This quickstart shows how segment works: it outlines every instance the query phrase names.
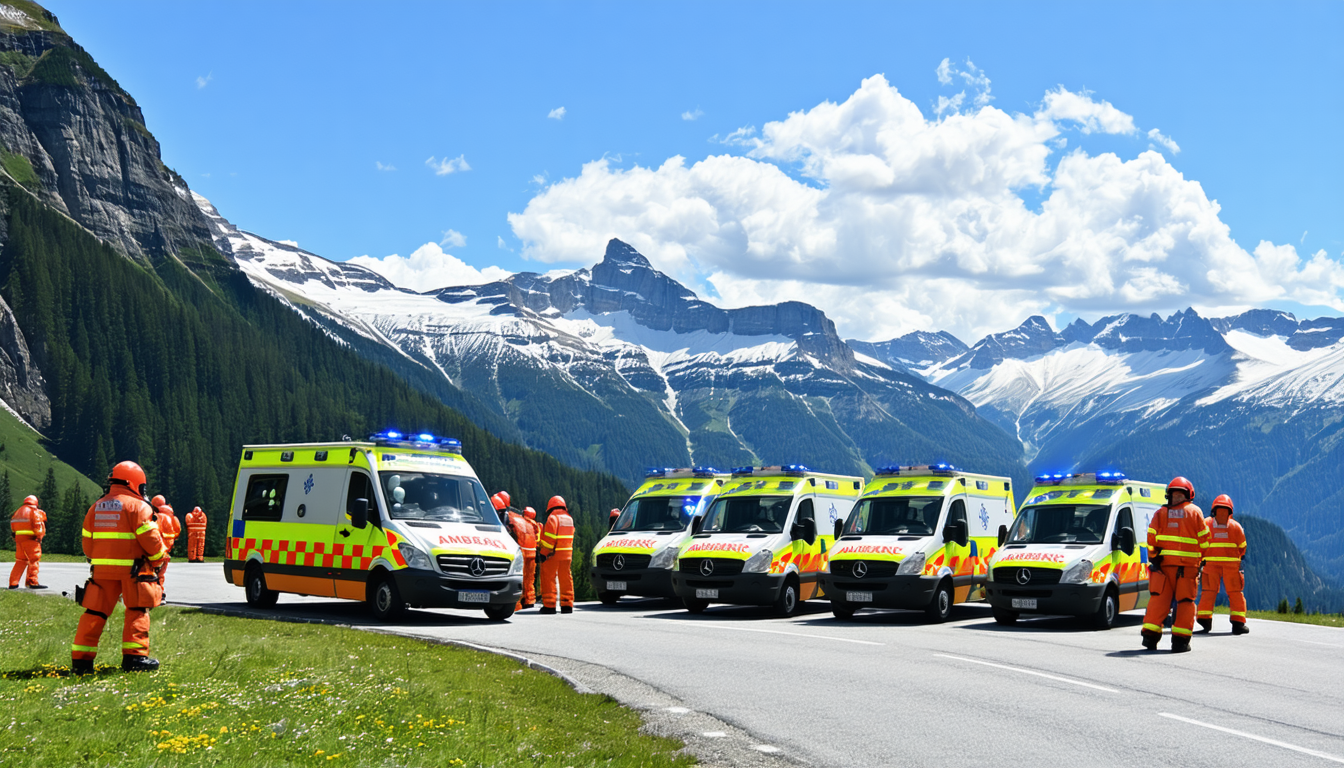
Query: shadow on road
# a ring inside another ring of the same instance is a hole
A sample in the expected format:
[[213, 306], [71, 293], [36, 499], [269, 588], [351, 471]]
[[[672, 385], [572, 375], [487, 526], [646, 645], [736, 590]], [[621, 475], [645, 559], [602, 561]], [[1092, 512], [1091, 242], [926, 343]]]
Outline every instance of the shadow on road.
[[[1050, 633], [1063, 631], [1084, 632], [1102, 631], [1093, 628], [1087, 620], [1069, 616], [1046, 616], [1041, 618], [1021, 619], [1013, 625], [1001, 625], [992, 621], [963, 625], [963, 629], [986, 632], [1027, 633]], [[1144, 618], [1140, 615], [1130, 616], [1122, 615], [1117, 618], [1111, 631], [1130, 629], [1141, 627]]]
[[[780, 618], [771, 607], [724, 605], [716, 605], [699, 614], [695, 614], [683, 609], [648, 615], [643, 618], [679, 621], [714, 621], [719, 620], [742, 621], [752, 620], [756, 621]], [[829, 614], [829, 605], [822, 601], [814, 605], [804, 602], [794, 617], [824, 614]]]

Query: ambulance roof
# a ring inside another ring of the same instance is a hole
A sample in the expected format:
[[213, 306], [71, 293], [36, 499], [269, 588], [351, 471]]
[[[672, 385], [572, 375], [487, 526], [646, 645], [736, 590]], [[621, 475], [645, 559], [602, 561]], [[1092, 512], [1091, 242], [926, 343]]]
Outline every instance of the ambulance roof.
[[425, 434], [416, 435], [412, 440], [403, 439], [399, 432], [376, 434], [366, 441], [340, 441], [284, 444], [261, 444], [245, 445], [240, 467], [271, 467], [300, 466], [305, 467], [346, 466], [352, 461], [356, 452], [363, 452], [368, 456], [373, 467], [385, 470], [404, 465], [408, 471], [417, 470], [431, 471], [444, 470], [454, 474], [475, 475], [474, 471], [462, 455], [460, 442], [450, 438], [438, 438]]
[[877, 476], [866, 485], [863, 492], [863, 498], [911, 495], [946, 495], [955, 491], [965, 491], [972, 494], [1000, 496], [1011, 494], [1011, 480], [1004, 477], [957, 472], [951, 476], [929, 474], [901, 475], [886, 474]]
[[633, 493], [631, 498], [682, 495], [715, 495], [729, 477], [725, 472], [717, 475], [705, 476], [700, 475], [677, 477], [666, 479], [657, 476], [649, 478]]
[[1119, 501], [1136, 500], [1159, 504], [1163, 503], [1165, 488], [1163, 484], [1125, 480], [1121, 483], [1095, 483], [1078, 482], [1066, 484], [1035, 485], [1022, 506], [1057, 503], [1073, 503], [1109, 504]]
[[755, 468], [751, 467], [741, 467], [734, 469], [732, 477], [724, 483], [723, 495], [737, 494], [760, 495], [796, 494], [806, 489], [813, 489], [819, 492], [842, 496], [858, 496], [864, 482], [860, 477], [814, 472], [802, 465], [786, 465]]

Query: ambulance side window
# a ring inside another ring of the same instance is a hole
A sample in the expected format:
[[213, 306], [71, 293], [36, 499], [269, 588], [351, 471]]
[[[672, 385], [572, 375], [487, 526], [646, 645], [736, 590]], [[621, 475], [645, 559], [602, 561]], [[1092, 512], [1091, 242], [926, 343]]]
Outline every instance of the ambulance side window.
[[268, 521], [279, 521], [282, 515], [288, 478], [288, 474], [268, 474], [266, 475], [254, 475], [249, 479], [243, 508], [243, 520]]
[[948, 523], [960, 521], [965, 524], [967, 520], [965, 508], [965, 503], [963, 499], [955, 499], [952, 503], [948, 518]]
[[371, 524], [379, 525], [381, 518], [377, 496], [369, 476], [358, 470], [351, 471], [346, 504], [346, 514], [349, 515], [353, 512], [355, 500], [360, 498], [367, 499], [369, 506], [368, 519]]
[[1116, 534], [1121, 529], [1126, 527], [1134, 529], [1133, 517], [1131, 508], [1126, 507], [1121, 509], [1118, 515], [1115, 530]]

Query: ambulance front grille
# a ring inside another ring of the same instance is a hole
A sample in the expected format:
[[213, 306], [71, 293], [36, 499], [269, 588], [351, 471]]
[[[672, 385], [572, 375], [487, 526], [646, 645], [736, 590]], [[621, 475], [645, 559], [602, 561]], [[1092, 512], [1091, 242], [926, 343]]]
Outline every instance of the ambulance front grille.
[[[437, 559], [439, 567], [445, 574], [462, 577], [473, 578], [489, 578], [505, 575], [511, 566], [511, 561], [506, 559], [494, 557], [484, 557], [473, 555], [439, 555]], [[479, 573], [472, 573], [472, 562], [478, 559], [482, 561], [483, 570]]]
[[[994, 568], [993, 578], [995, 582], [1008, 583], [1029, 584], [1033, 586], [1047, 584], [1058, 584], [1062, 574], [1062, 570], [1044, 568], [1012, 566]], [[1030, 579], [1026, 581], [1019, 580], [1019, 573], [1024, 570], [1030, 572]]]
[[877, 578], [895, 576], [900, 564], [896, 562], [884, 561], [836, 560], [830, 560], [831, 572], [839, 576], [859, 578], [854, 575], [854, 568], [857, 563], [863, 562], [867, 569], [861, 578]]
[[[652, 555], [622, 553], [623, 562], [621, 570], [647, 569]], [[615, 569], [614, 562], [617, 554], [605, 553], [597, 555], [596, 562], [597, 567], [607, 569]]]
[[[679, 570], [684, 573], [718, 577], [741, 574], [745, 561], [715, 558], [680, 558], [679, 563]], [[712, 560], [713, 566], [711, 573], [706, 574], [700, 569], [704, 560]]]

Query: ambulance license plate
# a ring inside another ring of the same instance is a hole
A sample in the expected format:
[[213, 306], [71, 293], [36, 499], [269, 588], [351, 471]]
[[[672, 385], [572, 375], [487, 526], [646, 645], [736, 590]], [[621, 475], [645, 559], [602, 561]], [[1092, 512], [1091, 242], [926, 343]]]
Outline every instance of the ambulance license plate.
[[696, 589], [696, 599], [717, 599], [719, 596], [719, 589]]
[[846, 594], [847, 601], [852, 602], [864, 602], [871, 603], [873, 600], [873, 592], [862, 592], [848, 591]]
[[486, 591], [468, 590], [458, 591], [458, 601], [465, 603], [489, 603], [490, 599], [490, 592]]
[[623, 581], [607, 581], [607, 591], [625, 591], [627, 588], [627, 582]]
[[1011, 607], [1015, 609], [1037, 609], [1037, 598], [1011, 598]]

